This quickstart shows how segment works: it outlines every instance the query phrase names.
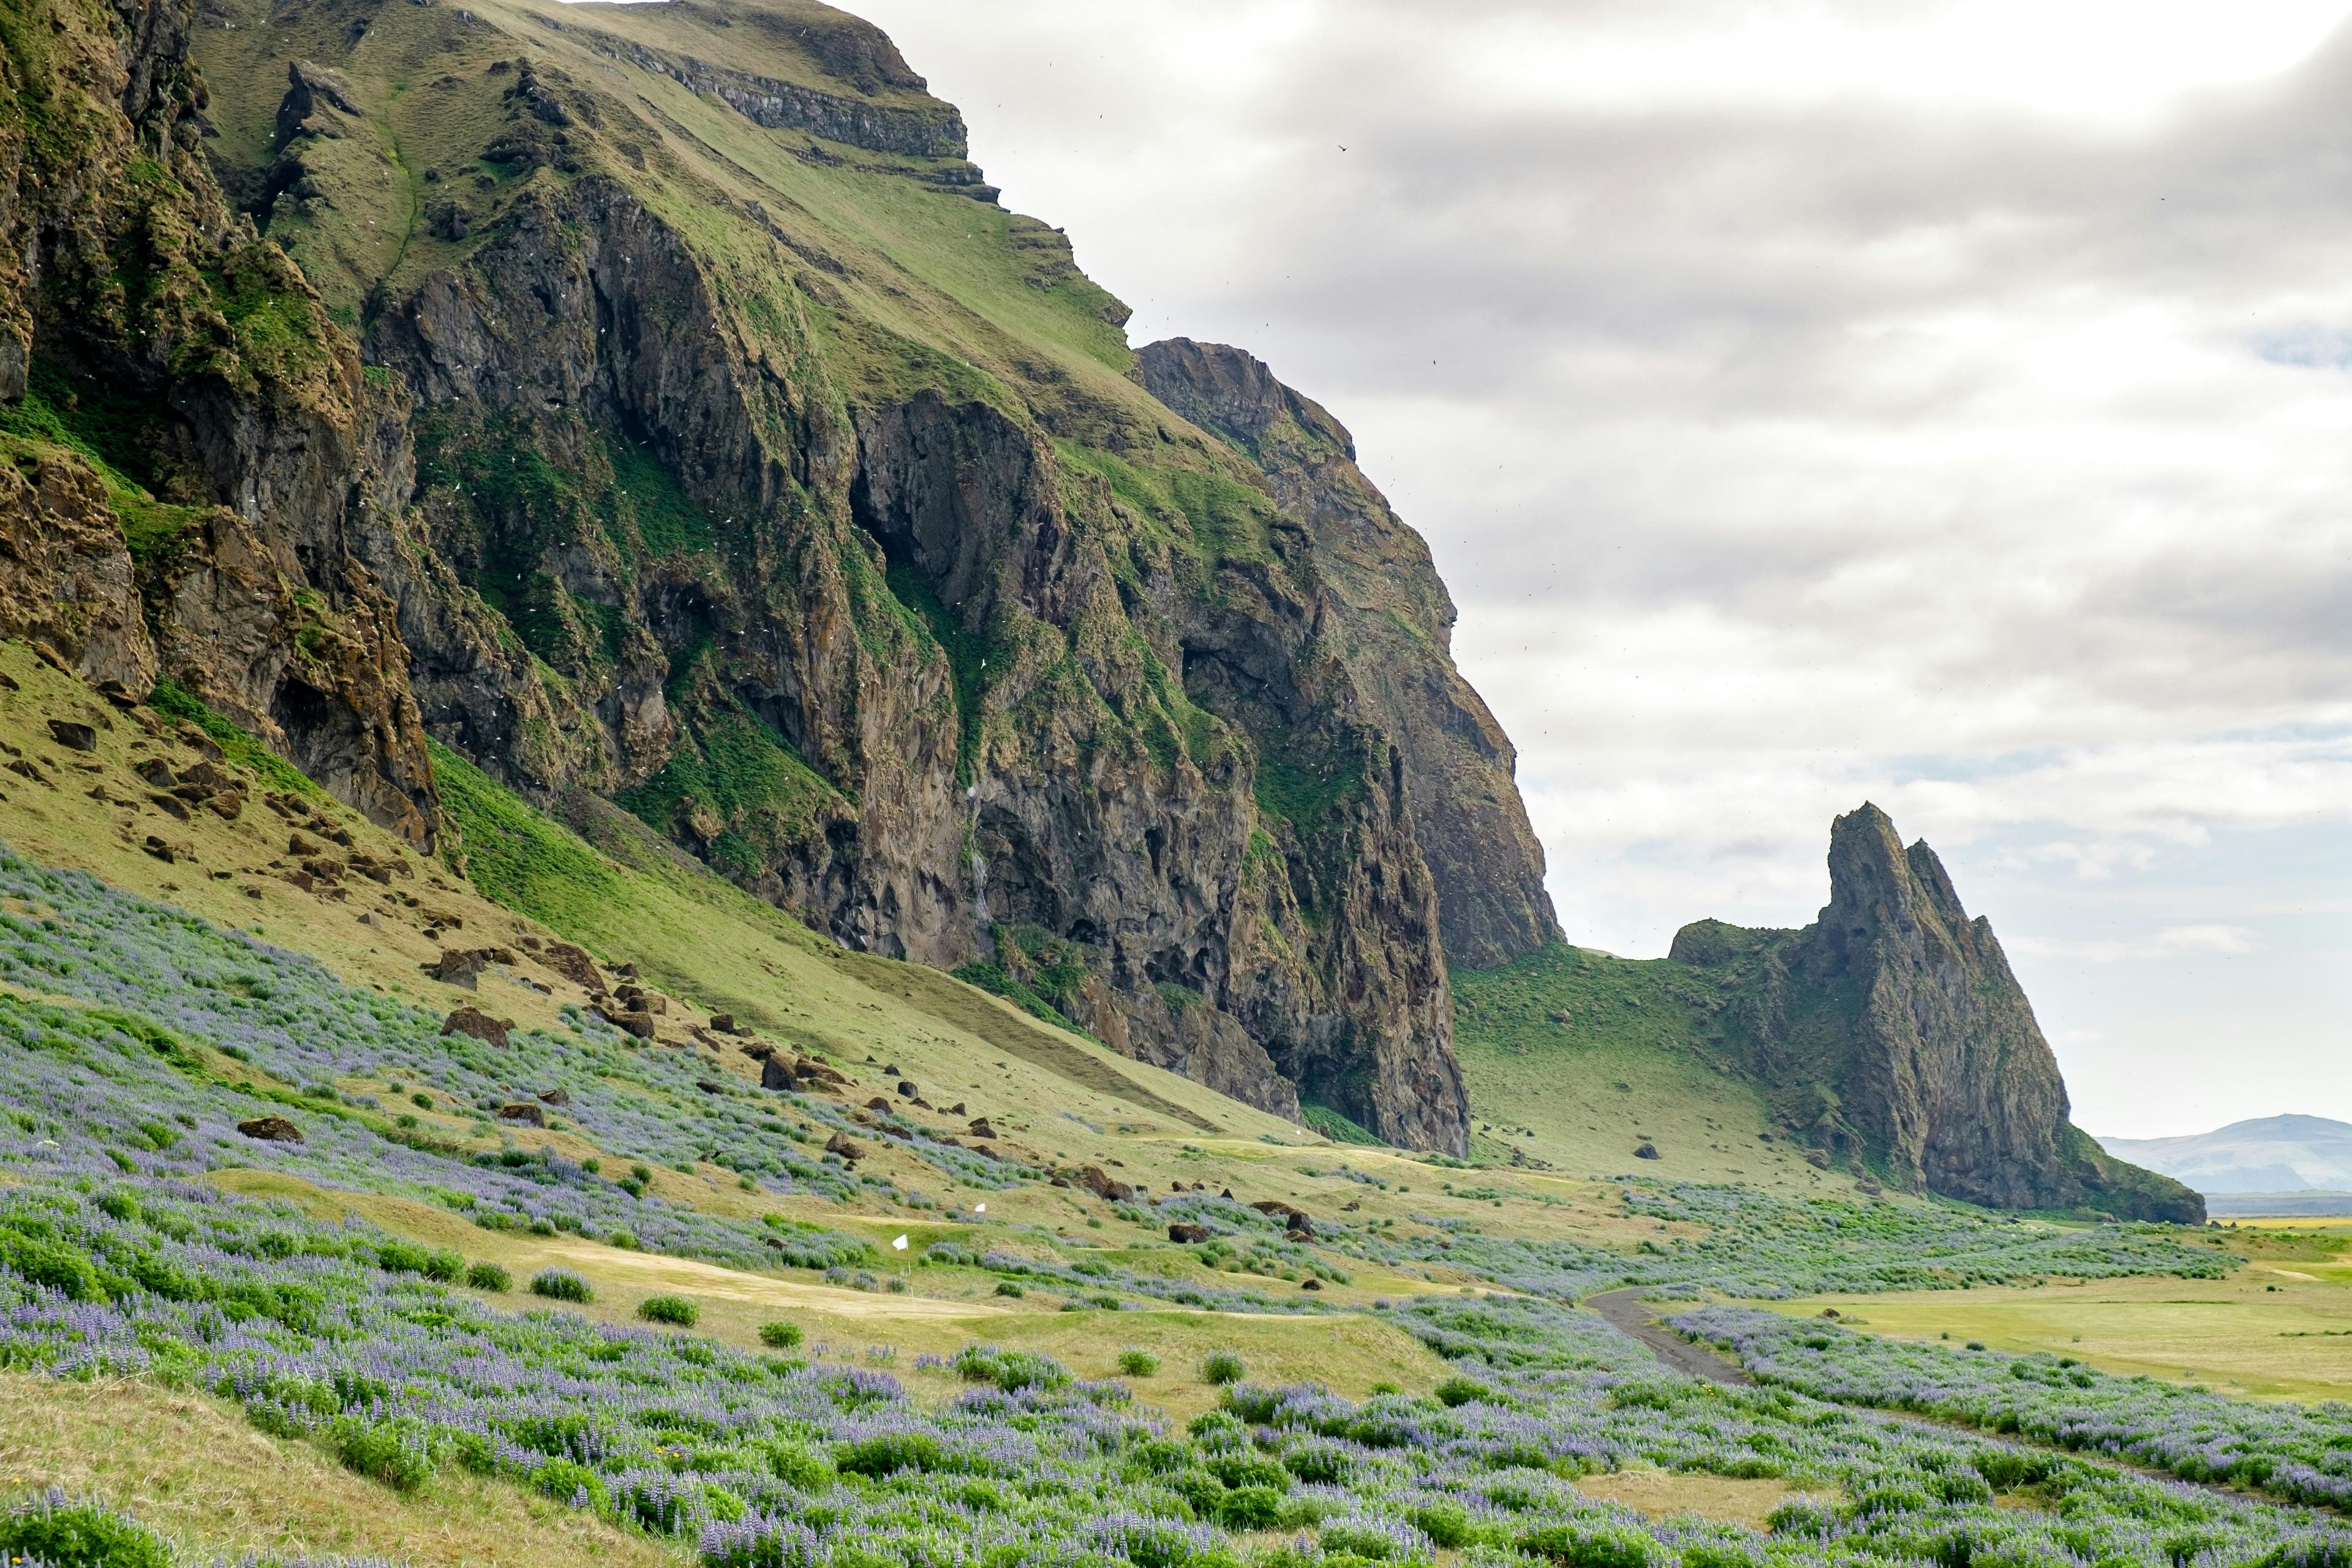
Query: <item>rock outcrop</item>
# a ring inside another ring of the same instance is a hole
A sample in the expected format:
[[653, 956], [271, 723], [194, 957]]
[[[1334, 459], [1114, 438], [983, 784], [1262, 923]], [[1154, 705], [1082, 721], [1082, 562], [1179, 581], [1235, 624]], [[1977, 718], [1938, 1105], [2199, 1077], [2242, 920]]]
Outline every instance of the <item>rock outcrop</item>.
[[[257, 0], [213, 0], [220, 25], [202, 33], [218, 181], [308, 274], [330, 316], [355, 328], [374, 380], [370, 523], [337, 542], [334, 568], [379, 586], [424, 730], [516, 790], [575, 817], [598, 796], [849, 946], [940, 966], [1056, 1011], [1114, 1047], [1287, 1116], [1318, 1100], [1404, 1145], [1465, 1148], [1438, 889], [1420, 842], [1425, 823], [1472, 911], [1475, 823], [1440, 790], [1428, 737], [1365, 679], [1369, 600], [1349, 584], [1377, 554], [1415, 561], [1419, 647], [1389, 649], [1397, 681], [1452, 691], [1444, 595], [1409, 532], [1365, 554], [1309, 504], [1328, 476], [1289, 485], [1150, 397], [1119, 331], [1127, 310], [1083, 276], [1060, 233], [1003, 211], [965, 154], [961, 123], [871, 26], [810, 4], [665, 7], [607, 18], [552, 6], [522, 33], [458, 7], [367, 5], [367, 28], [302, 28]], [[1495, 788], [1524, 834], [1499, 735]], [[1465, 944], [1515, 941], [1473, 910]], [[1454, 719], [1493, 729], [1465, 687]]]
[[1454, 667], [1450, 649], [1456, 611], [1423, 539], [1398, 518], [1358, 466], [1351, 435], [1320, 405], [1276, 380], [1266, 365], [1240, 349], [1179, 338], [1147, 345], [1137, 356], [1144, 384], [1174, 411], [1232, 443], [1265, 473], [1284, 510], [1305, 522], [1314, 542], [1335, 645], [1360, 704], [1379, 718], [1402, 753], [1416, 839], [1436, 885], [1448, 960], [1482, 969], [1522, 956], [1559, 937], [1544, 879], [1544, 858], [1514, 782], [1516, 750], [1485, 703]]
[[1670, 958], [1725, 972], [1723, 1028], [1789, 1131], [1823, 1153], [1873, 1166], [1906, 1188], [2002, 1208], [2096, 1209], [2126, 1217], [2202, 1223], [2203, 1201], [2186, 1186], [2109, 1157], [2068, 1121], [2068, 1098], [2056, 1061], [1987, 921], [1969, 918], [1940, 861], [1923, 840], [1905, 847], [1885, 814], [1869, 804], [1834, 822], [1829, 859], [1832, 896], [1814, 924], [1799, 931], [1755, 931], [1704, 921], [1677, 932]]
[[86, 0], [43, 0], [21, 24], [29, 44], [0, 55], [7, 110], [0, 119], [0, 636], [30, 637], [79, 674], [143, 691], [166, 678], [264, 738], [378, 822], [422, 843], [435, 820], [431, 769], [388, 592], [352, 544], [383, 529], [403, 498], [404, 450], [382, 425], [385, 395], [364, 379], [358, 353], [299, 272], [224, 202], [199, 147], [207, 92], [186, 55], [194, 8], [184, 0], [118, 8]]

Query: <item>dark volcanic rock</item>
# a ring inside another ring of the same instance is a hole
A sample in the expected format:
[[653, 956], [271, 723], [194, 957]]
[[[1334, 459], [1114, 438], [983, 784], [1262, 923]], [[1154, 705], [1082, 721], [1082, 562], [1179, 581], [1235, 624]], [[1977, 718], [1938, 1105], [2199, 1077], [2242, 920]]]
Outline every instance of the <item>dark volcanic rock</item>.
[[[360, 559], [362, 541], [384, 539], [404, 481], [405, 436], [384, 421], [395, 396], [364, 379], [357, 352], [295, 266], [225, 201], [201, 150], [206, 92], [188, 57], [194, 0], [162, 0], [150, 6], [90, 11], [78, 26], [50, 16], [37, 79], [11, 79], [55, 133], [0, 139], [0, 398], [10, 405], [35, 396], [68, 426], [100, 407], [109, 458], [168, 509], [147, 517], [137, 552], [108, 483], [71, 444], [35, 438], [0, 478], [0, 636], [30, 637], [85, 678], [144, 693], [164, 674], [288, 755], [334, 793], [413, 841], [429, 837], [436, 814], [429, 758], [383, 583]], [[266, 346], [243, 323], [259, 301], [270, 324]]]
[[305, 1141], [303, 1135], [292, 1122], [282, 1117], [268, 1116], [239, 1121], [237, 1131], [247, 1138], [258, 1141], [291, 1143], [300, 1143]]
[[1752, 931], [1706, 921], [1679, 931], [1669, 956], [1682, 963], [1732, 970], [1734, 1003], [1725, 1021], [1784, 1123], [1815, 1150], [1807, 1158], [1827, 1167], [1833, 1152], [1871, 1161], [1903, 1186], [2002, 1208], [2091, 1208], [2127, 1217], [2202, 1223], [2203, 1200], [2188, 1187], [2109, 1157], [2068, 1121], [2068, 1097], [2055, 1059], [1987, 921], [1968, 917], [1942, 865], [1923, 840], [1905, 848], [1885, 814], [1869, 804], [1834, 823], [1830, 854], [1831, 898], [1815, 924], [1800, 931]]
[[453, 1010], [447, 1016], [440, 1032], [443, 1037], [464, 1034], [499, 1047], [509, 1046], [509, 1031], [513, 1026], [510, 1022], [499, 1019], [473, 1006], [466, 1005]]
[[1435, 882], [1446, 952], [1451, 961], [1483, 969], [1523, 955], [1559, 937], [1544, 880], [1544, 857], [1514, 784], [1516, 750], [1482, 700], [1455, 669], [1449, 653], [1456, 610], [1421, 537], [1398, 517], [1357, 465], [1352, 437], [1323, 407], [1277, 381], [1265, 364], [1239, 348], [1174, 339], [1145, 346], [1137, 358], [1146, 384], [1164, 404], [1241, 448], [1267, 474], [1283, 506], [1310, 529], [1341, 657], [1366, 708], [1382, 720], [1402, 752], [1417, 844]]
[[[1066, 318], [1045, 337], [977, 317], [875, 245], [643, 118], [645, 71], [688, 82], [761, 126], [802, 128], [885, 156], [838, 174], [993, 198], [964, 154], [962, 125], [868, 25], [805, 9], [658, 7], [620, 36], [550, 16], [509, 44], [500, 22], [455, 5], [402, 8], [410, 47], [515, 61], [435, 79], [438, 108], [414, 126], [419, 161], [452, 170], [495, 153], [508, 177], [442, 182], [423, 230], [382, 107], [398, 96], [367, 51], [273, 56], [265, 16], [228, 0], [199, 32], [193, 0], [157, 0], [58, 34], [44, 48], [46, 135], [1, 137], [0, 403], [102, 404], [110, 452], [156, 500], [135, 552], [108, 481], [68, 444], [36, 440], [0, 477], [0, 636], [28, 636], [84, 676], [144, 693], [167, 675], [378, 822], [423, 843], [438, 826], [427, 731], [540, 805], [606, 800], [850, 948], [1025, 983], [1051, 973], [1056, 1007], [1110, 1046], [1289, 1118], [1321, 1101], [1398, 1144], [1463, 1153], [1468, 1134], [1445, 962], [1520, 952], [1552, 929], [1504, 740], [1444, 651], [1453, 613], [1420, 545], [1356, 472], [1345, 433], [1312, 405], [1248, 376], [1181, 408], [1208, 437], [1122, 379], [1124, 309], [1077, 272], [1066, 238], [1030, 219], [975, 226], [970, 243]], [[585, 954], [557, 947], [544, 960], [594, 997], [604, 988]], [[341, 896], [340, 879], [399, 873], [323, 862], [291, 875]], [[652, 1000], [617, 1021], [649, 1039]], [[188, 50], [227, 83], [215, 104]]]

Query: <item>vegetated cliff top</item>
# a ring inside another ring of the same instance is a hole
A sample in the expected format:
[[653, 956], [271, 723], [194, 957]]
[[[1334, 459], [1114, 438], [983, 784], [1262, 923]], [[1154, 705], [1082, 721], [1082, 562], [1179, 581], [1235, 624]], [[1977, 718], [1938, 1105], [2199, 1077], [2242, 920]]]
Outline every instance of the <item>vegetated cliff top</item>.
[[[740, 885], [853, 947], [956, 971], [1112, 1046], [1286, 1118], [1315, 1109], [1401, 1143], [1459, 1152], [1467, 1133], [1447, 994], [1449, 941], [1473, 963], [1508, 959], [1553, 931], [1505, 736], [1450, 664], [1451, 606], [1421, 544], [1364, 480], [1328, 418], [1272, 433], [1192, 424], [1124, 341], [1125, 308], [1081, 273], [1064, 235], [998, 206], [953, 115], [869, 26], [814, 7], [207, 3], [132, 37], [94, 8], [89, 34], [173, 93], [83, 105], [121, 156], [93, 183], [27, 182], [60, 210], [20, 213], [27, 239], [88, 230], [133, 247], [163, 190], [190, 225], [301, 269], [237, 285], [241, 320], [300, 319], [332, 391], [299, 408], [251, 377], [217, 397], [154, 350], [148, 297], [109, 315], [107, 278], [44, 261], [29, 336], [63, 451], [133, 464], [149, 500], [233, 510], [238, 536], [191, 522], [132, 569], [119, 552], [103, 637], [51, 627], [79, 667], [163, 675], [268, 738], [339, 795], [425, 842], [436, 831], [426, 736], [543, 807], [614, 805]], [[27, 606], [81, 595], [117, 513], [99, 504], [86, 543], [23, 596]], [[136, 430], [94, 424], [104, 387], [141, 384]], [[26, 535], [63, 526], [37, 501]], [[153, 176], [127, 150], [165, 149]]]

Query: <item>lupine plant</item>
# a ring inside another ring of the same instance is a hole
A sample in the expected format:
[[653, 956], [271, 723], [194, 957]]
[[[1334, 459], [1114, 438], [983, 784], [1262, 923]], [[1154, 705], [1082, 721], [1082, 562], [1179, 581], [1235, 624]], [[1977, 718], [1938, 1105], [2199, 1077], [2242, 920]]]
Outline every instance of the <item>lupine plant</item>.
[[[698, 1090], [689, 1059], [628, 1041], [583, 1015], [562, 1035], [519, 1031], [507, 1051], [452, 1037], [404, 1003], [342, 987], [310, 962], [0, 852], [0, 1367], [59, 1377], [137, 1376], [233, 1400], [263, 1429], [311, 1441], [388, 1489], [424, 1489], [453, 1468], [506, 1479], [567, 1505], [695, 1542], [710, 1564], [919, 1568], [1131, 1563], [1137, 1568], [1360, 1568], [1457, 1561], [1473, 1568], [1815, 1568], [2140, 1563], [2181, 1568], [2352, 1564], [2352, 1541], [2328, 1513], [2137, 1475], [2104, 1452], [2327, 1501], [2352, 1426], [2336, 1407], [2278, 1413], [2105, 1384], [2053, 1361], [1931, 1358], [1882, 1398], [1880, 1350], [1769, 1341], [1770, 1324], [1709, 1318], [1780, 1385], [1731, 1390], [1678, 1376], [1570, 1299], [1615, 1284], [1789, 1291], [2220, 1268], [2225, 1260], [2144, 1226], [2064, 1231], [1922, 1205], [1794, 1202], [1727, 1189], [1624, 1183], [1627, 1214], [1700, 1235], [1622, 1253], [1574, 1241], [1496, 1238], [1448, 1217], [1420, 1241], [1319, 1220], [1313, 1248], [1245, 1205], [1194, 1194], [1171, 1203], [1228, 1263], [1334, 1272], [1331, 1256], [1444, 1262], [1506, 1287], [1504, 1295], [1417, 1297], [1380, 1310], [1454, 1367], [1434, 1393], [1345, 1400], [1318, 1386], [1265, 1388], [1221, 1363], [1219, 1407], [1181, 1427], [1044, 1355], [980, 1345], [917, 1364], [917, 1388], [773, 1324], [760, 1355], [666, 1327], [604, 1325], [522, 1291], [504, 1311], [463, 1292], [515, 1286], [454, 1252], [222, 1192], [204, 1178], [234, 1163], [436, 1202], [487, 1226], [558, 1230], [751, 1268], [799, 1264], [847, 1274], [872, 1260], [866, 1243], [815, 1224], [711, 1216], [509, 1136], [447, 1140], [334, 1084], [362, 1079], [466, 1107], [563, 1089], [566, 1114], [617, 1160], [671, 1164], [721, 1156], [769, 1190], [839, 1202], [876, 1192], [876, 1180], [808, 1151], [840, 1113], [805, 1097]], [[1026, 1258], [942, 1242], [930, 1258], [1110, 1306], [1159, 1299], [1241, 1311], [1323, 1308], [1234, 1288], [1147, 1279], [1103, 1260]], [[1633, 1467], [1787, 1483], [1796, 1492], [1761, 1532], [1689, 1518], [1655, 1521], [1578, 1489], [1582, 1477]], [[919, 1141], [907, 1146], [954, 1181], [1028, 1182], [1043, 1174]], [[297, 1122], [301, 1142], [257, 1142], [236, 1126], [265, 1111]], [[1846, 1405], [1915, 1409], [2013, 1432], [2015, 1441]], [[96, 1506], [37, 1499], [52, 1515]]]
[[2143, 1376], [2118, 1377], [2049, 1352], [2024, 1355], [1895, 1341], [1756, 1310], [1716, 1307], [1676, 1317], [1673, 1324], [1688, 1336], [1729, 1350], [1759, 1381], [1841, 1405], [1914, 1412], [2074, 1451], [2121, 1457], [2193, 1481], [2235, 1483], [2302, 1502], [2352, 1506], [2352, 1405], [2249, 1403]]

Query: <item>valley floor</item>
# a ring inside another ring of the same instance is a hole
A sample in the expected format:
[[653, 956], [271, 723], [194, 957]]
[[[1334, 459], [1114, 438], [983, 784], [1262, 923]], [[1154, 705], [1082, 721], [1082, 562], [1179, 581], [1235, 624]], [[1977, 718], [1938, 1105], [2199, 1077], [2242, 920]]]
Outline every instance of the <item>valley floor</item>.
[[[68, 1494], [0, 1516], [0, 1552], [127, 1564], [156, 1558], [59, 1555], [60, 1531], [133, 1513], [184, 1561], [333, 1554], [429, 1563], [590, 1562], [866, 1568], [1082, 1563], [1149, 1568], [1341, 1568], [1450, 1562], [1650, 1568], [1946, 1561], [1954, 1532], [2013, 1561], [2175, 1562], [2191, 1534], [2212, 1564], [2324, 1558], [2352, 1482], [2342, 1408], [2280, 1404], [2351, 1386], [2352, 1304], [2336, 1237], [2024, 1219], [1864, 1193], [1769, 1142], [1752, 1095], [1646, 1026], [1683, 979], [1561, 948], [1525, 973], [1465, 985], [1465, 1060], [1482, 1127], [1470, 1163], [1328, 1139], [1115, 1054], [935, 973], [842, 951], [614, 822], [579, 837], [478, 777], [463, 781], [467, 859], [425, 858], [212, 733], [93, 695], [18, 646], [1, 648], [0, 751], [0, 1481]], [[1630, 1289], [1667, 1313], [1717, 1301], [1685, 1328], [1737, 1345], [1762, 1388], [1689, 1379], [1576, 1301]], [[2244, 1496], [2179, 1495], [2097, 1457], [2105, 1450], [2203, 1480], [2219, 1466]], [[2105, 1449], [2016, 1418], [2017, 1401], [2096, 1412]], [[1958, 1400], [1998, 1438], [1878, 1416]], [[158, 772], [203, 780], [205, 754], [243, 782], [167, 796]], [[2259, 1396], [2264, 1404], [2130, 1379], [2143, 1372]], [[1617, 1162], [1634, 1135], [1661, 1158]]]

